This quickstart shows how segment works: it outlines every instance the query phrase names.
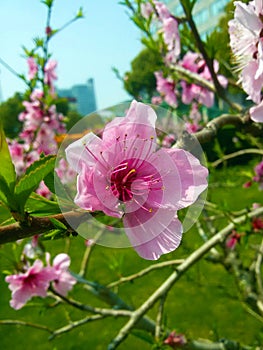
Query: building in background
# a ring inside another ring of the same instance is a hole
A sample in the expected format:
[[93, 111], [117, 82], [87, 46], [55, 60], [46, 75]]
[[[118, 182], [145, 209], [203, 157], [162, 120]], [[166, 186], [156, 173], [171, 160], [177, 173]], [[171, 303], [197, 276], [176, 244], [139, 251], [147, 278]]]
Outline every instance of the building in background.
[[[198, 29], [200, 34], [203, 39], [214, 30], [219, 20], [224, 13], [225, 6], [229, 3], [229, 0], [197, 0], [193, 10], [193, 16]], [[174, 15], [179, 17], [183, 15], [184, 12], [179, 0], [165, 0], [166, 4]]]
[[78, 84], [73, 86], [69, 89], [57, 89], [58, 96], [68, 99], [70, 108], [77, 111], [80, 114], [84, 116], [93, 112], [96, 111], [97, 107], [95, 92], [94, 79], [89, 77], [86, 84]]

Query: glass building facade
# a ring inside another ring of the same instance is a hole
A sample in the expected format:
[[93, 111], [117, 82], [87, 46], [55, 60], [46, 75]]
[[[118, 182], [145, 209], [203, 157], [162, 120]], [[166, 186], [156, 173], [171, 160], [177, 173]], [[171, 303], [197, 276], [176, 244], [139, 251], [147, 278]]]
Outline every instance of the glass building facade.
[[57, 94], [61, 97], [67, 98], [69, 102], [71, 107], [76, 110], [83, 116], [91, 113], [97, 110], [97, 106], [95, 92], [94, 80], [95, 79], [91, 78], [89, 79], [88, 79], [86, 84], [78, 84], [69, 89], [57, 89]]
[[[197, 0], [193, 10], [193, 16], [196, 24], [198, 28], [200, 34], [203, 39], [214, 30], [219, 20], [224, 13], [224, 8], [229, 2], [229, 0]], [[165, 2], [171, 11], [174, 15], [179, 17], [183, 15], [184, 13], [179, 0], [166, 0]]]

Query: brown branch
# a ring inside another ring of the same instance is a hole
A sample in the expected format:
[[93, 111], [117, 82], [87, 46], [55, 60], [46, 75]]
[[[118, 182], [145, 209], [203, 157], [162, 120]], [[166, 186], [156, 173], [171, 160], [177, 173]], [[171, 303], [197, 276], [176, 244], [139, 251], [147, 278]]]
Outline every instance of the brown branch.
[[76, 226], [82, 222], [82, 221], [86, 220], [89, 214], [85, 212], [75, 211], [69, 211], [71, 212], [44, 217], [34, 217], [32, 216], [28, 218], [28, 223], [24, 224], [17, 222], [16, 223], [4, 226], [0, 226], [0, 244], [17, 241], [17, 240], [33, 236], [37, 234], [41, 234], [54, 229], [54, 225], [50, 219], [56, 219], [62, 223], [68, 228], [70, 232], [73, 232], [71, 225], [68, 222], [69, 219], [71, 223], [76, 222]]

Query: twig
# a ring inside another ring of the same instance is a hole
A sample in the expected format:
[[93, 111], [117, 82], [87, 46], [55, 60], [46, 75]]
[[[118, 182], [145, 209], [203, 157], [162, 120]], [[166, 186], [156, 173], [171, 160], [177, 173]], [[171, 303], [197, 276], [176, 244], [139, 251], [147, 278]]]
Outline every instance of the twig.
[[133, 280], [143, 276], [149, 273], [154, 270], [162, 268], [169, 266], [181, 264], [184, 260], [182, 259], [178, 259], [176, 260], [166, 261], [152, 265], [136, 273], [126, 277], [122, 277], [118, 280], [110, 283], [110, 284], [107, 285], [107, 288], [112, 288], [126, 282], [129, 282]]
[[248, 217], [251, 218], [255, 216], [261, 215], [263, 212], [263, 208], [259, 208], [251, 212], [236, 219], [202, 245], [202, 246], [192, 253], [189, 257], [185, 259], [183, 263], [177, 267], [177, 268], [154, 293], [136, 310], [132, 314], [129, 321], [121, 329], [116, 337], [112, 341], [108, 346], [108, 350], [113, 350], [117, 348], [124, 340], [128, 335], [130, 331], [140, 319], [156, 302], [159, 299], [166, 293], [168, 293], [177, 280], [194, 264], [198, 261], [212, 248], [219, 243], [223, 241], [227, 236], [234, 228], [235, 224], [239, 224], [246, 221]]
[[29, 327], [46, 331], [50, 333], [53, 333], [53, 331], [49, 328], [47, 326], [36, 324], [29, 322], [18, 320], [13, 320], [8, 319], [4, 320], [0, 320], [0, 325], [13, 325], [24, 326]]
[[258, 154], [263, 155], [263, 150], [257, 149], [243, 149], [245, 150], [240, 150], [236, 152], [229, 154], [228, 154], [224, 156], [220, 159], [217, 160], [210, 164], [214, 167], [216, 167], [220, 164], [227, 160], [240, 156], [247, 154]]
[[[82, 259], [81, 264], [80, 270], [78, 275], [82, 277], [86, 277], [85, 276], [87, 272], [88, 263], [91, 255], [91, 253], [94, 247], [93, 243], [92, 245], [88, 246], [87, 246]], [[103, 229], [101, 230], [100, 230], [94, 238], [94, 245], [96, 242], [101, 236], [105, 230]]]
[[257, 305], [263, 315], [263, 286], [262, 282], [261, 269], [263, 253], [263, 238], [261, 242], [261, 243], [255, 264], [255, 275], [257, 286], [257, 292], [259, 296], [259, 301], [258, 299]]
[[102, 308], [93, 307], [89, 305], [83, 304], [78, 301], [74, 300], [74, 299], [63, 296], [55, 291], [56, 290], [51, 289], [52, 293], [66, 303], [80, 310], [90, 312], [94, 314], [98, 314], [104, 316], [110, 316], [119, 317], [117, 316], [127, 317], [131, 316], [132, 312], [128, 310], [124, 310], [120, 309], [116, 310], [112, 309]]
[[155, 337], [158, 340], [160, 338], [162, 329], [162, 324], [164, 308], [165, 303], [167, 295], [167, 293], [163, 295], [160, 301], [160, 305], [159, 306], [157, 315], [156, 320]]
[[91, 315], [93, 316], [88, 316], [80, 320], [72, 322], [69, 324], [56, 330], [52, 332], [52, 334], [49, 338], [49, 340], [53, 340], [56, 337], [64, 333], [66, 333], [70, 331], [75, 328], [85, 324], [91, 322], [104, 319], [107, 316], [105, 315]]

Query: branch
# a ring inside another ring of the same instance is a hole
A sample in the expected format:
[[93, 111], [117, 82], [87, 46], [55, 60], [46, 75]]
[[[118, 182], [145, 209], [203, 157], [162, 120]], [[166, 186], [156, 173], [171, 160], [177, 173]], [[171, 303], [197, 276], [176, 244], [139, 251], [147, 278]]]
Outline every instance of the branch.
[[53, 340], [56, 337], [64, 333], [66, 333], [77, 327], [78, 327], [87, 323], [103, 319], [107, 316], [103, 315], [91, 315], [93, 316], [88, 316], [83, 319], [76, 321], [72, 322], [69, 324], [56, 330], [52, 332], [52, 334], [49, 338], [49, 340]]
[[219, 243], [224, 241], [228, 234], [234, 229], [235, 225], [245, 222], [249, 218], [263, 214], [263, 208], [259, 208], [251, 212], [236, 219], [215, 235], [206, 242], [199, 248], [195, 251], [187, 258], [186, 258], [182, 264], [177, 267], [176, 271], [172, 273], [158, 289], [136, 310], [132, 314], [130, 319], [119, 332], [109, 345], [107, 350], [113, 350], [117, 348], [124, 340], [128, 335], [130, 331], [141, 318], [156, 302], [159, 299], [172, 288], [176, 281], [194, 264], [198, 261], [212, 248]]
[[110, 283], [107, 285], [107, 288], [112, 288], [126, 282], [129, 282], [135, 279], [143, 276], [149, 273], [154, 270], [162, 268], [169, 266], [177, 265], [182, 263], [183, 261], [183, 259], [178, 259], [176, 260], [166, 261], [152, 265], [136, 273], [126, 277], [122, 277], [118, 280]]
[[263, 155], [263, 150], [257, 149], [243, 149], [245, 150], [240, 150], [236, 152], [229, 154], [228, 154], [224, 156], [220, 159], [217, 160], [210, 164], [214, 167], [218, 167], [217, 166], [225, 161], [236, 157], [241, 156], [245, 154], [258, 154]]
[[72, 231], [71, 225], [67, 221], [69, 219], [71, 223], [73, 219], [79, 224], [87, 219], [88, 213], [84, 212], [76, 211], [73, 211], [62, 214], [58, 214], [50, 216], [44, 217], [29, 217], [28, 223], [27, 225], [17, 222], [16, 223], [4, 226], [0, 226], [0, 244], [17, 241], [17, 240], [33, 236], [37, 234], [41, 234], [54, 229], [54, 225], [50, 219], [55, 219], [61, 222], [68, 228], [71, 233]]
[[19, 320], [10, 320], [6, 319], [8, 320], [0, 320], [0, 325], [16, 325], [29, 327], [46, 331], [50, 333], [54, 333], [53, 332], [51, 329], [46, 326], [32, 323]]

